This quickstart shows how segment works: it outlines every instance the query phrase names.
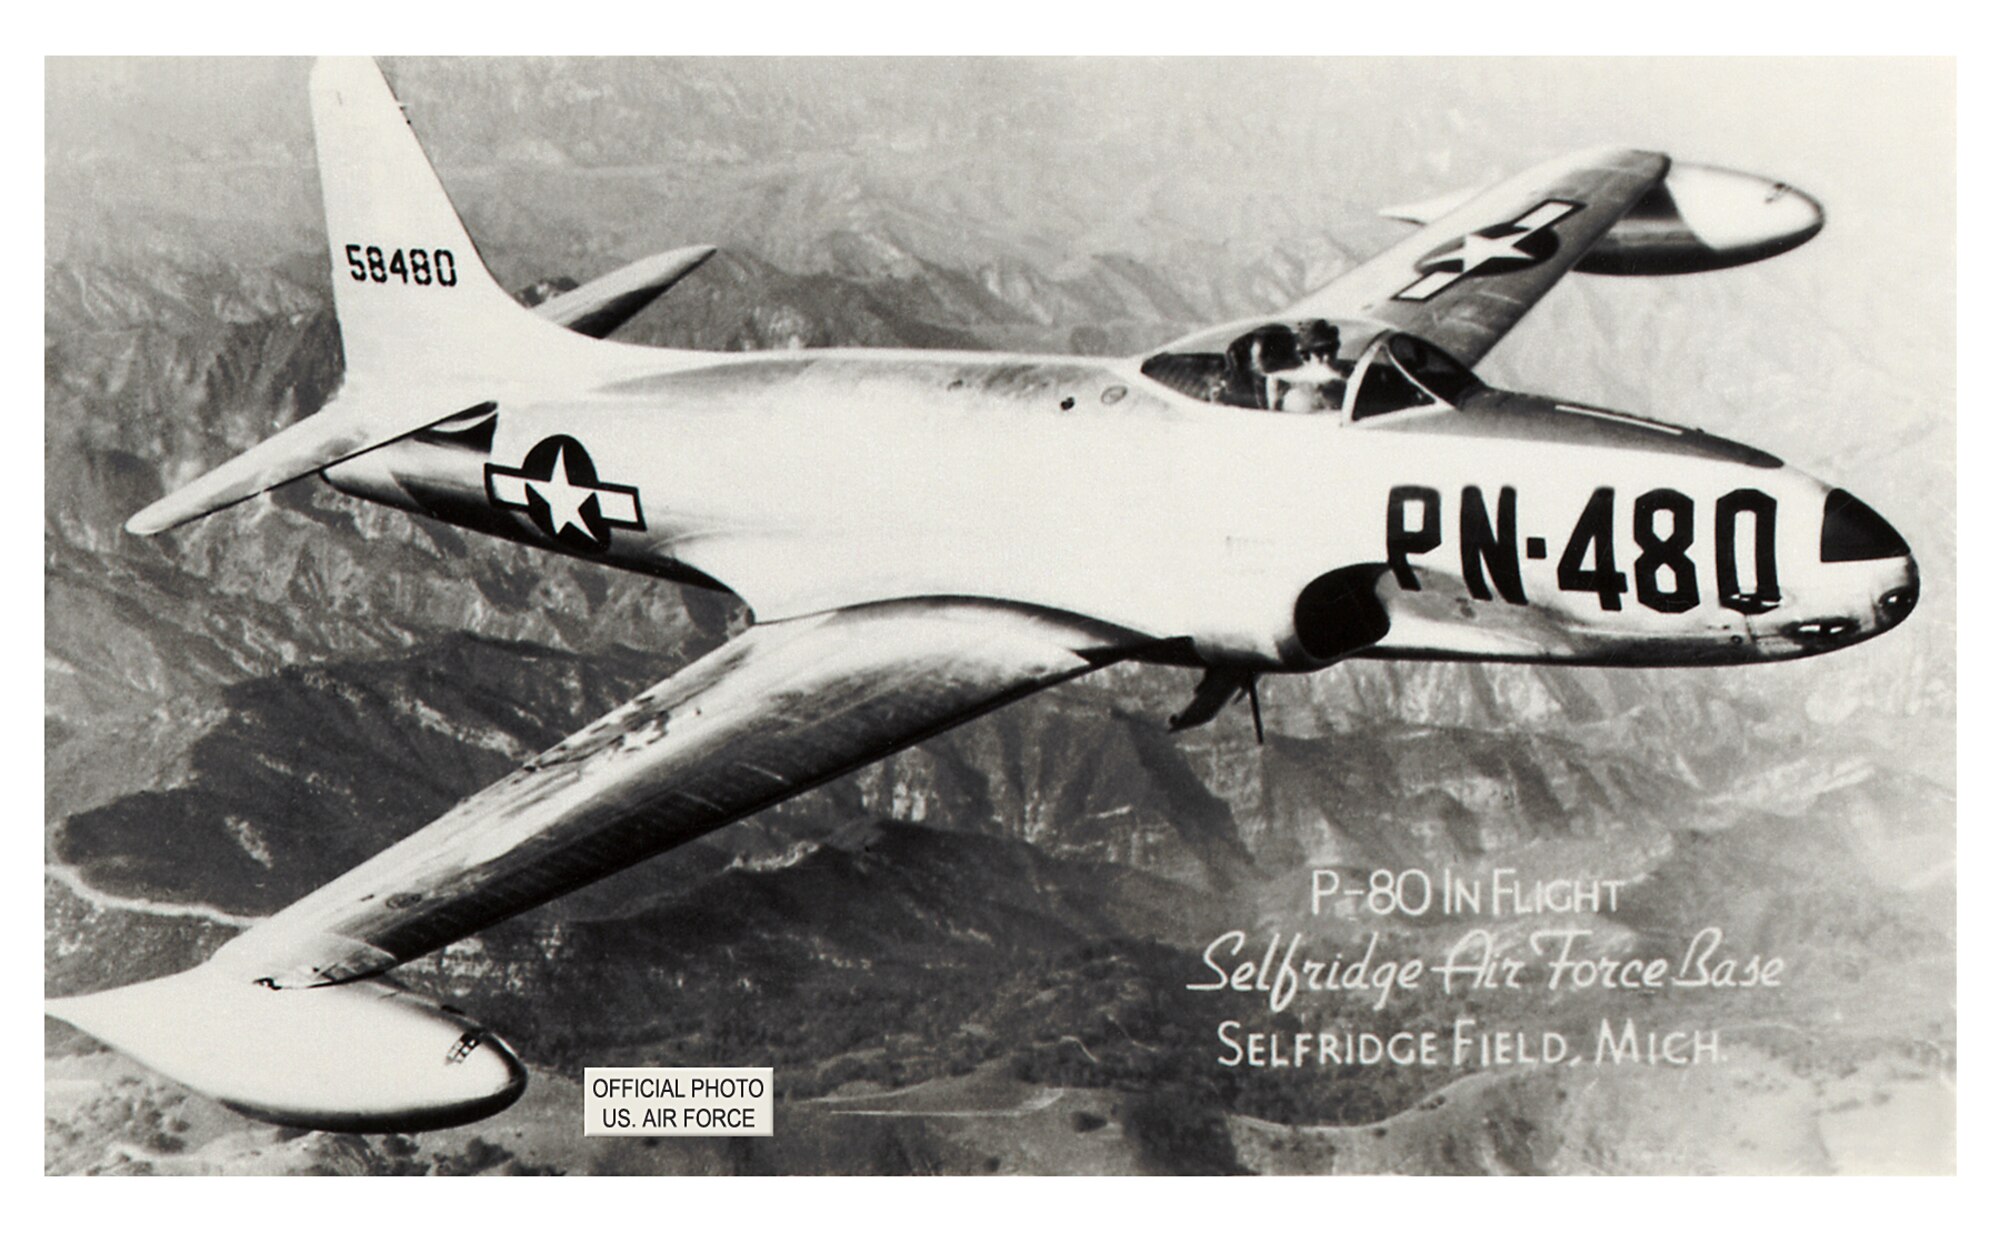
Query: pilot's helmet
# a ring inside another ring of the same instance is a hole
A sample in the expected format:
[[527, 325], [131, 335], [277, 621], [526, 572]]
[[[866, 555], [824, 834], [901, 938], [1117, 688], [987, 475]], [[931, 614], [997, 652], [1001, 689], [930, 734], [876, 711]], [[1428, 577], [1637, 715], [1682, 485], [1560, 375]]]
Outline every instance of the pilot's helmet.
[[1302, 324], [1298, 331], [1300, 349], [1307, 355], [1334, 355], [1339, 349], [1339, 330], [1325, 319], [1312, 319]]
[[1255, 367], [1265, 372], [1275, 372], [1298, 366], [1300, 362], [1300, 353], [1296, 336], [1290, 328], [1282, 325], [1266, 325], [1252, 332], [1249, 337], [1253, 350]]

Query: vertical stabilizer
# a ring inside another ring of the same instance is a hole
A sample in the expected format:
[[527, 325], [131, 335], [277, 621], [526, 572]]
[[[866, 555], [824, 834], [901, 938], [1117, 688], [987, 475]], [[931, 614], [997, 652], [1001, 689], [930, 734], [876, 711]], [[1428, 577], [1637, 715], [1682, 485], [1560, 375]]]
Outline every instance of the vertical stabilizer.
[[311, 102], [326, 221], [333, 292], [349, 373], [363, 380], [420, 365], [433, 372], [506, 372], [520, 364], [523, 350], [566, 349], [563, 331], [518, 304], [491, 276], [377, 65], [364, 57], [317, 61], [311, 77]]

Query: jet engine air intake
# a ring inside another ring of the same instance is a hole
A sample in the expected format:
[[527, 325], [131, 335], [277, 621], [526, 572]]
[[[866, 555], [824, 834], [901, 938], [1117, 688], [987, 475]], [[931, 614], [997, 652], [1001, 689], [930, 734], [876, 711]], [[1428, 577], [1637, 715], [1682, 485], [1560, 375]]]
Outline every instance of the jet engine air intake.
[[1331, 571], [1313, 580], [1301, 592], [1294, 606], [1293, 620], [1298, 648], [1314, 663], [1322, 667], [1359, 651], [1381, 640], [1390, 630], [1390, 617], [1376, 593], [1376, 584], [1388, 567], [1383, 564], [1358, 564]]

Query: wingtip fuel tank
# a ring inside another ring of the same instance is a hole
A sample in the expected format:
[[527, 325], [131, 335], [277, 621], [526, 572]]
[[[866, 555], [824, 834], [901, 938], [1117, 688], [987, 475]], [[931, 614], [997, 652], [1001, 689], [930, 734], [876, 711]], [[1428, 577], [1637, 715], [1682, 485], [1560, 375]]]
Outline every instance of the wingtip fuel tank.
[[1818, 234], [1825, 224], [1825, 211], [1816, 199], [1794, 186], [1759, 175], [1698, 164], [1676, 162], [1660, 184], [1637, 204], [1577, 265], [1578, 272], [1643, 276], [1706, 272], [1762, 261], [1797, 248]]
[[92, 994], [48, 1001], [45, 1011], [114, 1046], [161, 1073], [248, 1116], [291, 1127], [351, 1132], [415, 1131], [463, 1124], [496, 1114], [517, 1100], [526, 1085], [526, 1069], [504, 1042], [458, 1012], [378, 979], [300, 989], [274, 989], [211, 963], [176, 975]]
[[[1600, 238], [1573, 268], [1583, 273], [1646, 276], [1707, 272], [1753, 263], [1791, 251], [1815, 237], [1825, 225], [1825, 210], [1815, 198], [1795, 186], [1757, 174], [1675, 160], [1664, 177]], [[1477, 187], [1383, 209], [1382, 216], [1420, 224], [1432, 223], [1478, 195]]]

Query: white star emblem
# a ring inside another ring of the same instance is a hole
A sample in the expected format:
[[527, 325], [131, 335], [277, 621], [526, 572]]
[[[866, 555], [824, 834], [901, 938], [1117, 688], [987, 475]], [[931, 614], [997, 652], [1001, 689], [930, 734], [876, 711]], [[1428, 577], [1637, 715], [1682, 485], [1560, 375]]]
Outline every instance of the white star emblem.
[[1419, 277], [1395, 296], [1397, 300], [1426, 301], [1456, 283], [1459, 279], [1484, 273], [1493, 265], [1517, 268], [1538, 263], [1548, 254], [1522, 248], [1523, 244], [1582, 207], [1574, 202], [1551, 200], [1542, 202], [1512, 222], [1484, 230], [1496, 230], [1500, 234], [1487, 236], [1476, 230], [1463, 236], [1452, 246], [1420, 261], [1416, 268]]
[[1457, 249], [1438, 258], [1439, 262], [1457, 261], [1461, 276], [1475, 273], [1490, 262], [1504, 260], [1523, 261], [1531, 258], [1519, 249], [1519, 241], [1534, 233], [1517, 227], [1500, 236], [1488, 237], [1474, 233], [1461, 239]]
[[518, 469], [488, 463], [486, 470], [488, 498], [497, 506], [525, 513], [541, 532], [572, 551], [601, 552], [610, 546], [612, 528], [645, 530], [637, 488], [599, 480], [594, 463], [584, 446], [569, 436], [547, 436], [529, 452]]
[[546, 479], [530, 479], [526, 481], [527, 487], [541, 497], [548, 507], [550, 520], [556, 534], [569, 527], [574, 527], [595, 538], [582, 516], [582, 505], [596, 496], [593, 488], [576, 486], [570, 483], [566, 447], [559, 447], [550, 477]]

